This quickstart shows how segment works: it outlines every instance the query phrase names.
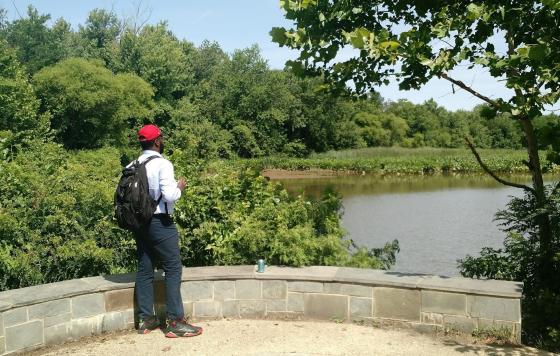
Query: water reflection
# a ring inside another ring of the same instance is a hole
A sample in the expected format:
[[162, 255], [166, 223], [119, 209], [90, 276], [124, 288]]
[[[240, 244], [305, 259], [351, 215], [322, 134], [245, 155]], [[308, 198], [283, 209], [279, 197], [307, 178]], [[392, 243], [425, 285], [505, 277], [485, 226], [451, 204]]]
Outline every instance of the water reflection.
[[[468, 254], [477, 254], [483, 246], [500, 247], [505, 236], [493, 219], [496, 212], [505, 207], [511, 196], [517, 196], [523, 193], [520, 189], [505, 187], [489, 177], [480, 175], [469, 176], [388, 177], [370, 176], [354, 176], [314, 179], [282, 180], [283, 185], [293, 194], [320, 195], [326, 187], [331, 187], [343, 196], [344, 213], [342, 223], [351, 238], [359, 245], [378, 247], [391, 240], [398, 239], [401, 247], [394, 270], [401, 272], [424, 273], [452, 276], [458, 274], [456, 261]], [[509, 176], [508, 179], [517, 183], [529, 183], [530, 176]], [[554, 177], [546, 177], [550, 182]]]
[[[344, 176], [323, 178], [303, 179], [287, 179], [279, 180], [290, 193], [295, 195], [304, 193], [310, 196], [319, 197], [326, 188], [332, 188], [345, 197], [389, 193], [393, 194], [471, 188], [486, 189], [491, 189], [502, 188], [503, 186], [490, 177], [483, 175], [467, 175], [459, 176], [455, 175], [419, 176], [394, 176], [390, 177], [384, 176], [367, 175], [361, 176], [353, 175], [355, 176]], [[513, 175], [504, 177], [508, 180], [515, 183], [526, 183], [530, 182], [530, 176], [520, 175]]]

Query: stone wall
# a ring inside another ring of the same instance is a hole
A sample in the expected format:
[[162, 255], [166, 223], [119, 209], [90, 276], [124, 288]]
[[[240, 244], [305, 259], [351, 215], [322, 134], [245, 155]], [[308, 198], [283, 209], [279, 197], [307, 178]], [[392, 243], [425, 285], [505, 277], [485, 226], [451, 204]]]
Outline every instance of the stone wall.
[[[331, 267], [310, 267], [302, 268], [268, 267], [265, 273], [256, 273], [253, 265], [224, 267], [184, 268], [183, 273], [182, 295], [186, 312], [196, 320], [226, 318], [314, 319], [362, 323], [372, 325], [395, 325], [412, 327], [421, 331], [432, 331], [443, 328], [449, 328], [468, 333], [477, 328], [499, 327], [509, 329], [513, 338], [519, 338], [521, 328], [520, 300], [522, 287], [520, 283], [500, 281], [488, 281], [420, 275], [362, 269]], [[134, 274], [85, 278], [8, 291], [0, 293], [0, 355], [41, 347], [115, 330], [134, 328]], [[162, 277], [158, 275], [156, 285], [156, 312], [161, 316], [165, 315]]]

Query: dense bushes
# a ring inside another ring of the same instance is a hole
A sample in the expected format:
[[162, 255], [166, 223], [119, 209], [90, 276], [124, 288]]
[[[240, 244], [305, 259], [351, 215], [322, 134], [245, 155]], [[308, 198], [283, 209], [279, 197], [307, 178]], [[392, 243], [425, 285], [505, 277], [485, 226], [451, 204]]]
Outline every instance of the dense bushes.
[[132, 250], [133, 242], [111, 222], [112, 208], [112, 193], [115, 181], [120, 170], [117, 149], [107, 149], [91, 152], [68, 153], [59, 145], [37, 141], [29, 148], [21, 152], [10, 162], [0, 162], [0, 178], [3, 183], [0, 188], [0, 286], [1, 290], [103, 273], [111, 273], [129, 270], [134, 266]]
[[[121, 170], [119, 151], [113, 148], [85, 151], [68, 152], [58, 144], [36, 141], [10, 161], [0, 161], [0, 179], [3, 183], [0, 187], [0, 290], [106, 273], [116, 273], [136, 270], [135, 243], [130, 234], [118, 228], [112, 221], [112, 195]], [[177, 173], [185, 174], [189, 183], [184, 197], [178, 205], [176, 214], [181, 236], [183, 263], [188, 266], [246, 264], [253, 264], [257, 257], [264, 256], [270, 263], [296, 266], [314, 264], [364, 266], [387, 269], [393, 262], [398, 245], [392, 244], [383, 249], [370, 251], [363, 249], [351, 256], [351, 242], [344, 239], [339, 219], [340, 200], [335, 195], [327, 195], [322, 200], [314, 202], [289, 197], [282, 187], [270, 183], [251, 170], [239, 172], [222, 164], [215, 164], [203, 170], [190, 164], [190, 155], [176, 152]]]
[[184, 198], [177, 206], [177, 220], [182, 232], [183, 261], [185, 265], [253, 264], [259, 257], [264, 257], [269, 264], [294, 266], [311, 265], [333, 265], [366, 266], [374, 268], [387, 268], [393, 263], [385, 264], [398, 250], [398, 243], [384, 253], [375, 255], [375, 251], [360, 250], [358, 254], [350, 255], [351, 241], [342, 239], [345, 235], [340, 225], [340, 199], [331, 192], [318, 201], [309, 201], [301, 197], [291, 198], [279, 183], [270, 183], [251, 169], [238, 171], [230, 168], [223, 163], [215, 163], [210, 166], [204, 174], [190, 174], [182, 169], [190, 179], [184, 194]]

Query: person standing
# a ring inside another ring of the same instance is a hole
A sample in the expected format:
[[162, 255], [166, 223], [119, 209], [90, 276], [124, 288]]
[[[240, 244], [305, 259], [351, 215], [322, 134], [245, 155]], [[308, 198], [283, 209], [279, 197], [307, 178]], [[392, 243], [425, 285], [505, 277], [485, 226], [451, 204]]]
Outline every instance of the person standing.
[[173, 164], [162, 156], [164, 145], [164, 138], [159, 128], [154, 125], [145, 125], [138, 132], [138, 139], [143, 151], [138, 159], [139, 164], [147, 161], [145, 165], [150, 197], [159, 203], [149, 224], [135, 234], [137, 248], [138, 268], [136, 276], [136, 297], [139, 313], [139, 333], [145, 334], [160, 327], [160, 323], [154, 312], [154, 291], [153, 284], [155, 263], [159, 260], [162, 265], [165, 275], [166, 315], [165, 336], [173, 338], [194, 336], [202, 334], [203, 328], [186, 323], [180, 289], [181, 285], [182, 269], [177, 229], [172, 217], [175, 202], [179, 199], [186, 185], [184, 178], [175, 181]]

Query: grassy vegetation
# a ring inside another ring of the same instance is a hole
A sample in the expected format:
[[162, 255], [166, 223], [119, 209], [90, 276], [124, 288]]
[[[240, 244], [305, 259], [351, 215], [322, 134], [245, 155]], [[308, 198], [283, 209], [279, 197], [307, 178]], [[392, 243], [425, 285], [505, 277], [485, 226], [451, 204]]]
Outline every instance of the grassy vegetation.
[[[386, 174], [423, 174], [446, 173], [475, 173], [483, 171], [472, 154], [468, 149], [417, 148], [413, 149], [395, 147], [391, 148], [380, 148], [370, 148], [328, 152], [320, 154], [314, 154], [307, 158], [270, 157], [240, 161], [259, 169], [271, 169], [269, 168], [292, 170], [327, 169], [329, 170]], [[479, 152], [483, 160], [489, 168], [496, 172], [520, 173], [529, 171], [522, 161], [527, 158], [525, 150], [493, 149], [481, 149]], [[547, 162], [544, 152], [541, 156], [542, 162], [548, 172], [556, 171], [560, 168]]]

